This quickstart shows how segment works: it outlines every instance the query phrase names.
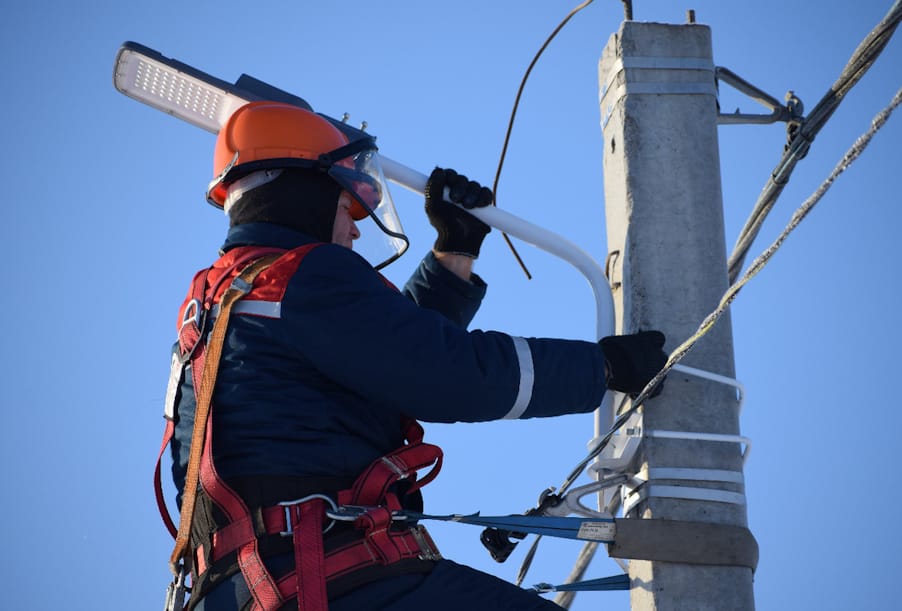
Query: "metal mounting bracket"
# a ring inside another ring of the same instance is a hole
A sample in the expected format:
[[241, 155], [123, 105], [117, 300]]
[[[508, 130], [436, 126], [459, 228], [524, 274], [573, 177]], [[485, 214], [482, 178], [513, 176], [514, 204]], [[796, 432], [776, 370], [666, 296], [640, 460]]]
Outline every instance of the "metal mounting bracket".
[[779, 101], [726, 68], [718, 66], [715, 70], [715, 79], [719, 87], [720, 83], [725, 83], [773, 111], [769, 114], [756, 114], [740, 113], [738, 109], [733, 113], [718, 113], [718, 124], [768, 124], [780, 121], [789, 123], [789, 129], [794, 129], [803, 119], [804, 106], [801, 100], [790, 90], [786, 95], [786, 104]]

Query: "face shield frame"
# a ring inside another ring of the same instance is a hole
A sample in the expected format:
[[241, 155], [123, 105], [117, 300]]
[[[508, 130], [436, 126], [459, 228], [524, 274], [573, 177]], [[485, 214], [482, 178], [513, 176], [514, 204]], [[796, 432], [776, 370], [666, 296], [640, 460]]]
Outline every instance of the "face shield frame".
[[[403, 230], [384, 177], [375, 145], [375, 144], [353, 155], [342, 159], [330, 166], [327, 174], [355, 200], [350, 212], [355, 222], [370, 217], [382, 233], [375, 236], [363, 236], [370, 239], [383, 241], [384, 252], [391, 253], [380, 262], [374, 264], [375, 269], [380, 270], [399, 258], [409, 248], [409, 241]], [[371, 254], [367, 258], [371, 260], [375, 255]]]
[[[240, 151], [236, 152], [235, 156], [219, 175], [208, 186], [207, 201], [216, 208], [223, 208], [212, 196], [214, 190], [221, 189], [254, 172], [263, 170], [296, 168], [316, 170], [327, 174], [355, 201], [350, 213], [355, 222], [370, 217], [381, 232], [388, 256], [372, 255], [366, 257], [377, 271], [384, 268], [405, 253], [409, 246], [409, 241], [402, 228], [381, 168], [374, 138], [367, 137], [358, 139], [321, 155], [316, 159], [290, 158], [272, 158], [240, 163]], [[379, 263], [371, 259], [375, 257], [383, 259]]]

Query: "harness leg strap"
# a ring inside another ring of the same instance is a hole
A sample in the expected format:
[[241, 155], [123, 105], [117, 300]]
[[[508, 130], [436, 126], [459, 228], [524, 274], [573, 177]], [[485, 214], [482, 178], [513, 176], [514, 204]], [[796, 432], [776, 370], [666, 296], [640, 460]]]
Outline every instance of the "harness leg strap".
[[298, 611], [327, 611], [328, 605], [327, 600], [322, 529], [322, 523], [326, 505], [322, 499], [316, 498], [302, 503], [288, 506], [290, 514], [293, 537], [297, 583], [297, 591]]
[[238, 564], [254, 600], [251, 611], [274, 611], [283, 605], [284, 601], [275, 582], [263, 563], [258, 547], [259, 541], [255, 539], [241, 546], [238, 551]]

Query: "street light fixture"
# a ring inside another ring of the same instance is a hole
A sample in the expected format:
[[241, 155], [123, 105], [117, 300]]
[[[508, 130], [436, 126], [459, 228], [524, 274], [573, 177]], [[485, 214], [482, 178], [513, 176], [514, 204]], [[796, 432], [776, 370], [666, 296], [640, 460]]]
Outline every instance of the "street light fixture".
[[[215, 134], [233, 112], [246, 103], [257, 100], [269, 100], [294, 104], [312, 112], [312, 107], [303, 99], [245, 74], [232, 84], [172, 59], [138, 43], [124, 42], [117, 55], [113, 73], [114, 87], [125, 95]], [[467, 211], [496, 229], [518, 238], [568, 262], [583, 274], [593, 291], [596, 307], [596, 337], [600, 338], [614, 333], [613, 299], [603, 268], [587, 253], [565, 238], [543, 227], [536, 226], [497, 207], [491, 206]], [[423, 194], [428, 177], [420, 172], [379, 154], [385, 178], [416, 193]], [[614, 420], [613, 393], [607, 393], [596, 414], [596, 428], [598, 432], [606, 431]], [[344, 132], [353, 141], [367, 134], [343, 122], [318, 113]]]
[[[215, 134], [234, 111], [248, 102], [264, 99], [290, 103], [308, 110], [313, 110], [306, 101], [247, 75], [243, 74], [234, 85], [180, 62], [168, 58], [145, 46], [130, 41], [123, 44], [116, 57], [113, 74], [114, 87], [125, 95]], [[349, 126], [344, 126], [343, 131], [348, 131]]]
[[[257, 100], [269, 100], [293, 104], [312, 111], [312, 107], [303, 99], [245, 74], [231, 84], [188, 65], [166, 57], [154, 50], [134, 42], [124, 42], [117, 55], [113, 72], [114, 87], [125, 95], [215, 134], [233, 112], [246, 103]], [[596, 327], [599, 338], [613, 333], [613, 304], [609, 286], [602, 267], [587, 253], [563, 237], [493, 206], [468, 211], [487, 224], [533, 245], [574, 265], [588, 279], [596, 300]], [[385, 178], [416, 193], [423, 194], [428, 176], [387, 157], [380, 152], [380, 159]], [[366, 135], [362, 130], [318, 112], [346, 134], [352, 141]], [[612, 420], [609, 397], [604, 402], [608, 413], [603, 420], [609, 424]]]

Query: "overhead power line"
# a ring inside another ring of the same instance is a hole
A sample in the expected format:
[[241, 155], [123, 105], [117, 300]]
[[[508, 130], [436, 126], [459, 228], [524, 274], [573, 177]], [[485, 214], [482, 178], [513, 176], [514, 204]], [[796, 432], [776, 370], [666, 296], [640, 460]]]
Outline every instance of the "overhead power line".
[[[631, 407], [621, 412], [609, 430], [595, 445], [585, 458], [578, 463], [557, 492], [562, 495], [566, 492], [591, 461], [595, 459], [610, 442], [614, 435], [645, 400], [651, 396], [655, 389], [673, 368], [713, 326], [735, 299], [742, 288], [765, 266], [787, 238], [818, 203], [840, 175], [856, 160], [869, 144], [874, 135], [882, 128], [893, 112], [902, 102], [902, 89], [899, 89], [887, 106], [874, 117], [868, 130], [857, 139], [823, 182], [796, 211], [784, 229], [771, 245], [754, 260], [740, 280], [730, 286], [723, 296], [717, 308], [704, 319], [695, 333], [673, 351], [664, 367], [647, 385], [633, 401]], [[571, 579], [581, 577], [591, 561], [595, 550], [587, 546], [579, 556], [571, 573]], [[517, 583], [522, 583], [541, 537], [537, 537], [521, 568]], [[575, 591], [561, 597], [556, 601], [567, 609], [572, 602]]]
[[[672, 352], [663, 368], [633, 401], [631, 407], [625, 411], [617, 410], [618, 416], [609, 430], [567, 477], [557, 493], [563, 495], [586, 468], [610, 442], [613, 436], [652, 393], [674, 367], [713, 326], [734, 300], [744, 285], [763, 268], [789, 235], [809, 213], [839, 176], [856, 160], [902, 100], [902, 90], [896, 93], [889, 105], [875, 117], [869, 130], [859, 137], [821, 186], [799, 207], [781, 234], [752, 264], [740, 280], [736, 280], [746, 255], [764, 220], [782, 191], [796, 163], [806, 155], [814, 137], [834, 112], [844, 97], [864, 75], [885, 47], [902, 18], [902, 0], [896, 0], [889, 12], [858, 46], [837, 80], [793, 134], [782, 159], [772, 174], [740, 236], [729, 263], [731, 285], [722, 298], [717, 308], [704, 319], [695, 333]], [[496, 191], [518, 103], [529, 74], [545, 47], [574, 14], [589, 4], [590, 0], [576, 7], [552, 34], [534, 58], [521, 84], [510, 120], [495, 180], [494, 190]], [[584, 546], [567, 582], [581, 578], [594, 556], [595, 546]], [[540, 541], [540, 535], [533, 543], [519, 571], [517, 584], [522, 583]], [[575, 592], [562, 592], [555, 601], [566, 609], [572, 604]]]
[[838, 78], [810, 113], [790, 136], [790, 140], [780, 161], [772, 172], [738, 238], [728, 262], [729, 279], [732, 284], [739, 275], [745, 259], [767, 216], [785, 187], [797, 163], [805, 157], [816, 135], [838, 107], [848, 92], [854, 87], [873, 64], [888, 43], [902, 18], [902, 0], [896, 0], [890, 10], [857, 47]]
[[837, 179], [860, 155], [868, 145], [873, 137], [884, 125], [892, 113], [902, 102], [902, 89], [899, 89], [886, 107], [875, 116], [868, 130], [857, 139], [834, 168], [832, 172], [808, 199], [797, 209], [784, 229], [771, 245], [755, 259], [740, 279], [729, 287], [723, 296], [717, 308], [706, 317], [699, 326], [696, 332], [673, 351], [664, 367], [648, 384], [636, 398], [630, 408], [619, 415], [613, 426], [592, 451], [590, 459], [598, 455], [609, 442], [614, 433], [625, 423], [629, 416], [648, 398], [671, 370], [713, 326], [739, 294], [741, 290], [756, 274], [762, 270], [786, 239], [817, 204]]

